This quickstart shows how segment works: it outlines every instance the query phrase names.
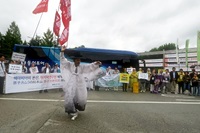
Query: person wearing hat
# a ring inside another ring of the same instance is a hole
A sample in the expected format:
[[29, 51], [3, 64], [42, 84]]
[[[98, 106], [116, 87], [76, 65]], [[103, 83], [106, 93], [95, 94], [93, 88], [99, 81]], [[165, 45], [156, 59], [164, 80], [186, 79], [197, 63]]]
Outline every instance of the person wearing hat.
[[60, 60], [60, 64], [61, 74], [65, 82], [63, 84], [64, 97], [65, 103], [64, 101], [65, 112], [69, 114], [67, 115], [70, 115], [72, 120], [75, 120], [78, 115], [78, 111], [84, 111], [86, 106], [87, 98], [86, 80], [89, 81], [98, 79], [103, 72], [99, 67], [101, 64], [100, 60], [90, 64], [81, 64], [81, 55], [75, 55], [73, 58], [73, 62], [72, 62], [68, 60], [64, 57], [64, 52], [66, 48], [67, 47], [63, 46], [61, 47]]

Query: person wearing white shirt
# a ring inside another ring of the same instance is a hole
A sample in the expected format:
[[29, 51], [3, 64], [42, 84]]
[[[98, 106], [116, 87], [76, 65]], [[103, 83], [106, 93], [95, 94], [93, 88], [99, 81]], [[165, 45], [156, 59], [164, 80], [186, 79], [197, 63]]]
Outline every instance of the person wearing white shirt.
[[76, 111], [84, 111], [87, 101], [87, 97], [86, 80], [87, 78], [87, 81], [90, 81], [98, 79], [99, 77], [98, 75], [103, 73], [103, 72], [99, 67], [101, 64], [100, 60], [90, 64], [81, 64], [81, 55], [79, 54], [75, 55], [77, 56], [73, 58], [73, 62], [69, 61], [66, 57], [65, 59], [64, 52], [66, 48], [64, 45], [61, 49], [60, 58], [60, 60], [61, 74], [65, 82], [63, 84], [64, 97], [65, 101], [64, 104], [65, 108], [65, 112], [69, 114], [72, 118], [70, 119], [74, 120], [78, 116], [78, 112]]
[[32, 62], [30, 69], [29, 67], [29, 71], [31, 74], [35, 74], [39, 73], [37, 65], [36, 67], [34, 62], [33, 64]]
[[[45, 63], [45, 64], [44, 68], [43, 66], [41, 72], [46, 74], [50, 74], [51, 69], [49, 63]], [[48, 82], [44, 82], [43, 84], [43, 90], [38, 91], [40, 92], [38, 93], [42, 93], [42, 92], [44, 89], [45, 94], [46, 93], [48, 92], [46, 88], [48, 87]]]
[[45, 64], [44, 68], [43, 66], [41, 72], [44, 73], [50, 73], [51, 69], [51, 68], [49, 64], [50, 63], [45, 63]]
[[0, 94], [3, 94], [3, 90], [5, 77], [6, 73], [5, 66], [4, 62], [5, 58], [3, 54], [0, 54]]

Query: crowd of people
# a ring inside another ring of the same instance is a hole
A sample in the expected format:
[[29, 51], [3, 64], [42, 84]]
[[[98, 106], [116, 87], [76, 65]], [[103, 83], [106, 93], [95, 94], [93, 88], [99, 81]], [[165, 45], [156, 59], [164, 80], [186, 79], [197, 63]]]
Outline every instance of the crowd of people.
[[[5, 77], [6, 73], [9, 74], [24, 74], [31, 73], [29, 74], [45, 73], [47, 74], [52, 73], [60, 73], [60, 68], [58, 64], [57, 63], [52, 67], [48, 64], [50, 63], [45, 63], [44, 66], [41, 67], [41, 70], [39, 70], [37, 65], [33, 61], [33, 64], [32, 62], [29, 68], [26, 67], [25, 63], [18, 60], [19, 61], [15, 60], [11, 60], [6, 62], [5, 58], [4, 56], [0, 54], [0, 65], [1, 63], [0, 70], [0, 84], [1, 82], [0, 89], [0, 94], [3, 94], [3, 92]], [[20, 65], [21, 67], [21, 71], [16, 72], [11, 71], [9, 66], [11, 65], [15, 65], [14, 66]], [[44, 89], [39, 91], [39, 93], [42, 93], [44, 91], [44, 92], [48, 92], [48, 90], [47, 89]], [[60, 88], [59, 91], [61, 90]]]
[[[132, 90], [136, 88], [134, 87], [138, 87], [139, 92], [144, 93], [142, 92], [150, 91], [150, 93], [168, 93], [168, 92], [176, 94], [185, 94], [196, 95], [200, 96], [200, 73], [196, 72], [195, 69], [192, 69], [192, 72], [185, 71], [185, 73], [181, 68], [178, 72], [174, 66], [171, 71], [169, 69], [161, 70], [157, 71], [156, 69], [149, 70], [151, 69], [149, 68], [145, 71], [141, 68], [140, 67], [138, 71], [134, 68], [132, 68], [132, 72], [130, 73], [129, 74], [129, 83], [122, 83], [122, 89], [125, 93], [127, 90], [134, 91]], [[31, 63], [30, 67], [28, 69], [23, 62], [11, 60], [8, 64], [15, 64], [22, 65], [22, 73], [29, 73], [33, 74], [42, 73], [60, 73], [60, 68], [58, 64], [57, 63], [52, 67], [48, 64], [50, 63], [45, 63], [43, 67], [42, 67], [40, 71], [35, 63]], [[106, 69], [106, 75], [119, 74], [120, 72], [118, 68], [116, 66], [113, 70], [110, 66]], [[2, 54], [2, 61], [0, 62], [3, 66], [2, 72], [3, 72], [5, 68], [5, 73], [10, 73], [9, 72], [8, 69], [8, 65], [3, 64], [3, 60], [5, 60], [5, 58]], [[87, 83], [87, 87], [89, 90], [93, 90], [95, 85], [95, 82], [91, 81]], [[142, 74], [140, 73], [145, 73], [149, 76], [148, 77], [147, 79], [143, 79], [139, 78], [139, 74]], [[115, 86], [113, 87], [105, 87], [106, 91], [111, 89], [119, 91], [119, 86]], [[121, 73], [128, 73], [126, 68], [125, 67]], [[0, 73], [2, 74], [1, 78], [3, 77], [4, 73]], [[45, 93], [48, 90], [44, 90]]]
[[[62, 90], [63, 88], [65, 102], [64, 107], [66, 112], [71, 116], [73, 121], [78, 115], [78, 111], [84, 111], [85, 109], [87, 98], [87, 81], [94, 81], [100, 78], [100, 77], [107, 76], [115, 74], [124, 73], [128, 74], [129, 79], [128, 83], [122, 83], [122, 90], [126, 93], [128, 88], [132, 91], [137, 88], [141, 93], [148, 91], [155, 94], [162, 93], [187, 94], [196, 96], [200, 96], [200, 73], [196, 72], [195, 69], [192, 69], [192, 72], [185, 72], [181, 68], [178, 72], [174, 66], [170, 72], [168, 69], [162, 70], [157, 71], [156, 69], [151, 70], [148, 68], [146, 72], [141, 68], [139, 68], [138, 72], [135, 68], [131, 68], [131, 73], [125, 67], [121, 73], [117, 67], [113, 69], [110, 67], [107, 68], [105, 74], [99, 67], [103, 64], [99, 61], [88, 64], [80, 64], [81, 60], [80, 61], [81, 57], [77, 57], [73, 58], [73, 62], [68, 61], [64, 56], [65, 47], [62, 47], [60, 55], [61, 67], [60, 69], [57, 63], [52, 67], [47, 63], [44, 64], [40, 71], [39, 71], [37, 66], [33, 62], [27, 70], [26, 65], [18, 61], [12, 61], [8, 64], [22, 64], [22, 73], [29, 73], [33, 74], [42, 73], [60, 73], [62, 70], [62, 76], [65, 80]], [[0, 55], [0, 94], [4, 93], [3, 92], [3, 83], [5, 79], [5, 74], [8, 73], [8, 69], [4, 63], [5, 59], [4, 55]], [[118, 90], [118, 86], [113, 86], [114, 90]], [[41, 94], [41, 91], [47, 92], [47, 90], [41, 90], [39, 91]], [[106, 90], [110, 90], [107, 87]], [[143, 78], [140, 77], [143, 75]]]
[[[200, 96], [200, 73], [196, 72], [194, 68], [193, 68], [191, 72], [187, 71], [183, 71], [183, 69], [181, 69], [177, 71], [175, 67], [173, 67], [172, 70], [166, 69], [165, 70], [161, 69], [160, 70], [152, 69], [152, 71], [149, 67], [146, 71], [141, 68], [137, 71], [136, 68], [132, 68], [131, 74], [130, 72], [129, 75], [129, 83], [122, 83], [122, 91], [127, 92], [129, 89], [132, 93], [134, 89], [138, 89], [139, 93], [143, 93], [147, 91], [154, 94], [165, 94], [169, 93], [176, 94], [185, 94], [197, 96]], [[111, 75], [114, 73], [128, 73], [126, 68], [125, 68], [120, 72], [117, 68], [113, 69], [109, 66], [106, 70], [106, 75]], [[104, 87], [106, 91], [113, 89], [114, 90], [118, 90], [118, 87], [114, 86], [112, 87]], [[140, 74], [144, 73], [146, 74], [146, 78], [140, 78]]]
[[9, 72], [9, 65], [12, 64], [18, 65], [22, 65], [22, 72], [20, 72], [24, 74], [29, 73], [33, 74], [42, 73], [60, 73], [60, 68], [58, 64], [57, 63], [51, 67], [47, 61], [44, 65], [44, 66], [41, 67], [41, 70], [39, 70], [37, 65], [35, 64], [37, 63], [32, 62], [30, 66], [30, 67], [27, 68], [25, 63], [20, 61], [10, 60], [7, 64], [6, 66], [5, 64], [5, 69], [8, 74], [14, 74], [16, 73]]
[[138, 83], [140, 92], [150, 91], [150, 93], [156, 93], [154, 94], [163, 93], [183, 94], [187, 94], [196, 96], [200, 96], [200, 73], [196, 72], [194, 68], [193, 68], [191, 72], [185, 71], [184, 72], [181, 68], [178, 72], [174, 66], [170, 72], [169, 69], [168, 69], [157, 71], [154, 68], [152, 71], [148, 68], [146, 73], [148, 74], [148, 79], [139, 79], [139, 74], [144, 72], [145, 71], [140, 68], [138, 72], [134, 69], [130, 75], [130, 79], [129, 86], [134, 89], [134, 83]]

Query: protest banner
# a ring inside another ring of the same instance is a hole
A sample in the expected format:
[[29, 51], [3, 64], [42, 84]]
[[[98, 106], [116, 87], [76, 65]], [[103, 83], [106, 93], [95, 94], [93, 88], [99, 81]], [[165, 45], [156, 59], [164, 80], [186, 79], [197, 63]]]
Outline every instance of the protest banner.
[[22, 73], [22, 65], [16, 64], [9, 64], [8, 73], [17, 74]]
[[132, 73], [133, 69], [134, 68], [127, 68], [127, 71], [130, 75]]
[[139, 73], [138, 78], [139, 79], [144, 79], [148, 80], [148, 73]]
[[11, 93], [28, 92], [33, 91], [37, 91], [45, 89], [49, 89], [62, 88], [63, 82], [64, 81], [60, 73], [52, 73], [50, 74], [6, 74], [6, 75], [5, 94]]
[[120, 73], [120, 77], [119, 82], [124, 83], [129, 83], [129, 74], [127, 73]]
[[114, 87], [121, 86], [121, 83], [119, 83], [119, 74], [114, 74], [112, 75], [107, 75], [100, 78], [95, 81], [95, 85], [101, 87]]
[[17, 61], [19, 61], [24, 62], [26, 57], [26, 54], [19, 53], [15, 52], [13, 52], [12, 55], [11, 59]]

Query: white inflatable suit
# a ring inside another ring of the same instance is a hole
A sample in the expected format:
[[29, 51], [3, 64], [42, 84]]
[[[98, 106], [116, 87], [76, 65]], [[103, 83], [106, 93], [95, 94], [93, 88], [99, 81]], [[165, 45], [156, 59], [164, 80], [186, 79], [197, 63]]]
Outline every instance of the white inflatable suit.
[[65, 112], [70, 113], [74, 113], [78, 110], [80, 111], [84, 111], [85, 109], [86, 104], [87, 100], [87, 95], [86, 80], [90, 81], [91, 80], [95, 80], [103, 76], [104, 76], [104, 71], [102, 71], [99, 67], [99, 65], [95, 65], [95, 63], [87, 64], [80, 64], [77, 68], [77, 72], [75, 72], [76, 67], [75, 66], [74, 62], [71, 62], [67, 60], [64, 56], [64, 52], [61, 52], [60, 56], [60, 60], [61, 72], [62, 76], [65, 81], [63, 85], [63, 90], [65, 94], [64, 97], [65, 103]]

